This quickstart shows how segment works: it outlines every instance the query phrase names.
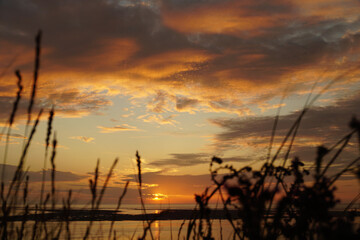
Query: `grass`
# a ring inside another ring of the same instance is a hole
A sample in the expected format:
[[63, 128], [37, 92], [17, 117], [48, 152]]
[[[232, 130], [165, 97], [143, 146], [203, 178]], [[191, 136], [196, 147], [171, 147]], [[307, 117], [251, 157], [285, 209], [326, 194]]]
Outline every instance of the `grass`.
[[[224, 164], [222, 159], [215, 156], [210, 160], [210, 174], [213, 186], [205, 189], [203, 193], [195, 196], [196, 207], [190, 215], [186, 215], [178, 230], [178, 240], [184, 230], [186, 239], [214, 239], [214, 219], [219, 219], [221, 240], [223, 235], [222, 225], [225, 219], [231, 227], [233, 239], [276, 239], [280, 237], [288, 239], [360, 239], [360, 226], [354, 222], [358, 212], [351, 210], [360, 197], [359, 193], [340, 216], [335, 216], [332, 212], [338, 201], [335, 197], [335, 183], [344, 173], [353, 172], [360, 179], [359, 156], [347, 163], [345, 167], [330, 177], [328, 171], [339, 160], [353, 138], [357, 137], [360, 151], [360, 122], [354, 117], [349, 124], [349, 132], [330, 148], [319, 146], [312, 167], [306, 168], [304, 163], [297, 157], [289, 159], [303, 117], [322, 93], [326, 91], [338, 77], [314, 97], [309, 96], [303, 110], [290, 128], [273, 156], [271, 154], [280, 112], [280, 107], [274, 122], [267, 158], [260, 169], [254, 169], [248, 166], [238, 169], [230, 165]], [[89, 182], [91, 209], [84, 211], [72, 209], [72, 191], [69, 190], [66, 198], [62, 199], [62, 208], [57, 208], [56, 204], [59, 200], [56, 194], [56, 165], [55, 161], [57, 144], [56, 133], [53, 132], [54, 107], [50, 108], [45, 143], [44, 165], [39, 203], [29, 204], [29, 178], [25, 169], [26, 157], [43, 111], [41, 108], [32, 124], [31, 117], [35, 99], [40, 66], [41, 31], [36, 38], [34, 75], [24, 141], [22, 153], [13, 178], [9, 183], [5, 182], [4, 176], [11, 128], [14, 123], [23, 88], [20, 70], [15, 71], [18, 89], [12, 110], [8, 121], [0, 191], [1, 211], [0, 219], [1, 223], [0, 232], [2, 239], [72, 239], [71, 222], [80, 219], [88, 221], [83, 239], [92, 238], [94, 222], [99, 220], [99, 216], [105, 216], [110, 222], [107, 239], [116, 239], [118, 235], [114, 229], [115, 221], [119, 220], [118, 212], [130, 182], [126, 182], [123, 190], [118, 199], [117, 205], [114, 211], [106, 212], [100, 210], [102, 200], [118, 160], [115, 159], [101, 188], [99, 184], [99, 175], [100, 160], [97, 161], [93, 177]], [[171, 219], [173, 212], [165, 211], [159, 215], [148, 214], [143, 197], [142, 188], [142, 163], [140, 155], [136, 152], [138, 190], [141, 202], [143, 230], [138, 239], [155, 239], [152, 229], [153, 222], [158, 219]], [[51, 165], [51, 188], [49, 193], [45, 192], [45, 172], [47, 160]], [[211, 209], [209, 204], [216, 197], [220, 198], [220, 209]], [[52, 150], [48, 160], [48, 152], [51, 144]], [[129, 238], [134, 239], [136, 232]], [[32, 129], [28, 135], [28, 128]]]

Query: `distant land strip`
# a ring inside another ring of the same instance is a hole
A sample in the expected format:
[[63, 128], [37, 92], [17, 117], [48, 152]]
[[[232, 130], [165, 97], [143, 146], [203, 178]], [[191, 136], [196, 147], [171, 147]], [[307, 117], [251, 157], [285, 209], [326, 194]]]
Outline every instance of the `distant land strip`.
[[[159, 213], [153, 213], [145, 215], [143, 214], [122, 214], [121, 211], [101, 210], [72, 210], [65, 212], [62, 210], [49, 210], [45, 213], [35, 213], [24, 215], [20, 215], [8, 216], [5, 220], [4, 217], [0, 217], [0, 221], [75, 221], [138, 221], [149, 220], [153, 221], [162, 220], [174, 220], [195, 219], [193, 218], [199, 219], [201, 215], [205, 218], [216, 219], [228, 219], [229, 217], [232, 219], [241, 219], [241, 216], [237, 210], [230, 210], [226, 211], [217, 209], [218, 210], [211, 210], [208, 214], [208, 216], [198, 210], [163, 210]], [[352, 211], [331, 211], [332, 216], [343, 216], [350, 214], [355, 217], [360, 216], [360, 211], [356, 210]]]

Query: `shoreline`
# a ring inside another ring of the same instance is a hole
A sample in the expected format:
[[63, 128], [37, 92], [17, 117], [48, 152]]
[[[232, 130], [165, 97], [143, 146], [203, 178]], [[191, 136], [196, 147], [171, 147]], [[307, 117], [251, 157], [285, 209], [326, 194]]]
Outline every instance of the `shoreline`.
[[[65, 212], [62, 210], [49, 210], [45, 213], [33, 213], [25, 215], [20, 215], [10, 216], [5, 219], [0, 216], [0, 221], [16, 222], [19, 221], [52, 221], [56, 222], [61, 221], [143, 221], [147, 220], [154, 221], [179, 220], [199, 219], [202, 213], [198, 210], [173, 209], [171, 210], [163, 210], [159, 213], [141, 214], [124, 214], [120, 211], [102, 210], [72, 210]], [[209, 216], [210, 219], [241, 219], [242, 217], [237, 210], [230, 210], [226, 211], [222, 209], [215, 209], [210, 211]], [[343, 211], [331, 211], [331, 217], [339, 217], [351, 214], [356, 217], [360, 216], [360, 211], [345, 212]]]

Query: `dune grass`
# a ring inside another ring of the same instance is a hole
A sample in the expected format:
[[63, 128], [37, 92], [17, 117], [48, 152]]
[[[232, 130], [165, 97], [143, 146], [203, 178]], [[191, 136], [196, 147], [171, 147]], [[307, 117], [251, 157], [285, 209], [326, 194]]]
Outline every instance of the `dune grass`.
[[[360, 198], [360, 194], [353, 200], [340, 216], [334, 216], [331, 212], [338, 202], [334, 194], [336, 181], [345, 173], [353, 171], [360, 180], [359, 155], [333, 176], [329, 176], [328, 171], [340, 158], [352, 138], [357, 137], [360, 150], [360, 122], [354, 117], [349, 124], [349, 132], [330, 148], [319, 146], [312, 166], [309, 170], [299, 158], [289, 159], [302, 119], [312, 105], [321, 95], [316, 95], [307, 101], [303, 110], [290, 128], [273, 157], [271, 153], [279, 117], [279, 112], [275, 119], [266, 160], [260, 169], [254, 169], [248, 166], [237, 169], [233, 166], [224, 164], [222, 159], [215, 156], [210, 160], [210, 174], [213, 186], [205, 189], [203, 193], [195, 196], [196, 206], [190, 219], [185, 219], [178, 230], [178, 240], [184, 230], [187, 239], [214, 239], [213, 226], [214, 222], [213, 217], [214, 209], [210, 209], [209, 202], [216, 197], [220, 197], [222, 212], [233, 230], [233, 239], [277, 239], [281, 237], [287, 239], [360, 239], [360, 226], [355, 224], [354, 220], [357, 212], [351, 211], [352, 207]], [[41, 31], [36, 37], [34, 74], [23, 148], [15, 174], [9, 183], [4, 180], [4, 176], [9, 140], [23, 89], [20, 70], [15, 72], [18, 89], [12, 110], [8, 121], [0, 191], [1, 211], [0, 219], [1, 223], [0, 232], [2, 239], [72, 239], [72, 234], [70, 226], [75, 211], [72, 207], [72, 193], [70, 189], [66, 198], [62, 199], [62, 208], [57, 208], [56, 203], [60, 201], [56, 193], [56, 165], [55, 161], [57, 142], [56, 135], [53, 131], [54, 107], [49, 110], [49, 114], [45, 142], [44, 162], [40, 200], [32, 206], [29, 202], [29, 178], [25, 169], [26, 157], [43, 111], [39, 111], [35, 120], [31, 121], [32, 110], [35, 103], [37, 83], [39, 78], [41, 41]], [[91, 208], [87, 211], [88, 223], [82, 239], [91, 239], [94, 220], [99, 212], [102, 200], [118, 160], [115, 159], [101, 188], [99, 184], [99, 174], [100, 160], [97, 161], [93, 177], [89, 182]], [[157, 219], [147, 213], [142, 191], [142, 164], [140, 154], [136, 152], [138, 190], [144, 217], [143, 232], [137, 239], [155, 239], [152, 230], [152, 223]], [[51, 165], [51, 185], [50, 192], [45, 192], [45, 172], [47, 160]], [[116, 215], [112, 215], [109, 232], [105, 238], [116, 239], [117, 235], [114, 226]], [[114, 213], [119, 210], [129, 184], [127, 181], [120, 195]], [[47, 157], [50, 145], [52, 149], [50, 158]], [[55, 220], [52, 225], [48, 223], [48, 219]], [[330, 82], [320, 94], [331, 86]], [[311, 177], [310, 183], [304, 180]], [[221, 217], [219, 223], [222, 232]], [[28, 127], [31, 131], [28, 135]]]

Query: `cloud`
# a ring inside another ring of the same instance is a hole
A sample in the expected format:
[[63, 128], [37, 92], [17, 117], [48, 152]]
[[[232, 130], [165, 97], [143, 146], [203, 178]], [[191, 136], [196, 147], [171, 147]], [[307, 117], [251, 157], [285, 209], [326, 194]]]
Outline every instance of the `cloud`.
[[[55, 180], [59, 182], [67, 182], [78, 181], [87, 177], [87, 176], [83, 175], [79, 175], [71, 172], [61, 171], [56, 170], [55, 174], [56, 176]], [[6, 172], [5, 170], [4, 180], [7, 181], [11, 181], [15, 172], [17, 168], [17, 166], [11, 165], [6, 165], [0, 164], [0, 169], [1, 169], [5, 166]], [[27, 173], [30, 182], [41, 182], [42, 180], [42, 171], [34, 171], [29, 170]], [[51, 181], [51, 170], [46, 170], [45, 173], [46, 174], [45, 181]]]
[[138, 117], [138, 119], [142, 119], [145, 122], [152, 122], [157, 123], [161, 125], [170, 125], [174, 126], [179, 123], [176, 120], [172, 119], [178, 115], [173, 114], [166, 117], [161, 116], [163, 115], [157, 114], [158, 115], [152, 114], [146, 114], [148, 115], [143, 115]]
[[[339, 0], [332, 0], [328, 1], [324, 0], [316, 1], [311, 1], [307, 0], [305, 1], [297, 0], [293, 0], [294, 7], [299, 8], [299, 13], [303, 16], [318, 18], [332, 19], [343, 18], [345, 17], [350, 19], [358, 16], [355, 8], [358, 8], [359, 2], [355, 0], [347, 0], [343, 1]], [[341, 9], [341, 11], [338, 10]]]
[[[348, 123], [353, 115], [360, 115], [360, 113], [357, 107], [360, 103], [359, 92], [348, 99], [339, 100], [333, 105], [322, 107], [312, 107], [304, 117], [301, 126], [301, 133], [304, 135], [311, 136], [315, 135], [328, 137], [329, 136], [333, 136], [335, 132], [345, 132], [348, 128]], [[259, 135], [260, 136], [269, 136], [271, 132], [274, 121], [274, 117], [271, 116], [267, 117], [252, 117], [243, 119], [239, 118], [235, 118], [213, 119], [209, 121], [214, 124], [227, 130], [226, 131], [218, 135], [219, 140], [226, 140], [235, 137]], [[279, 123], [277, 130], [281, 135], [285, 134], [300, 114], [299, 110], [288, 115], [280, 116]], [[318, 134], [313, 134], [314, 130]]]
[[176, 97], [176, 109], [179, 111], [188, 111], [192, 112], [191, 110], [199, 103], [197, 99], [193, 99], [184, 97], [177, 96], [179, 97]]
[[277, 104], [271, 104], [265, 103], [263, 104], [259, 104], [259, 108], [261, 109], [261, 112], [265, 112], [271, 109], [278, 109], [279, 107], [283, 107], [287, 105], [285, 103]]
[[217, 34], [221, 33], [238, 35], [243, 34], [258, 34], [267, 29], [280, 24], [284, 20], [289, 18], [289, 12], [291, 12], [291, 6], [287, 5], [285, 1], [276, 1], [256, 3], [249, 1], [221, 1], [203, 2], [203, 4], [197, 1], [198, 4], [188, 4], [188, 6], [182, 9], [164, 4], [163, 15], [164, 24], [181, 32], [190, 33], [199, 32]]
[[[1, 145], [10, 144], [20, 144], [20, 142], [28, 138], [21, 134], [15, 133], [11, 133], [9, 136], [8, 143], [7, 140], [7, 134], [5, 133], [0, 133], [0, 147]], [[2, 126], [3, 130], [4, 129], [8, 127], [8, 123], [7, 125]]]
[[127, 70], [129, 72], [136, 72], [139, 74], [151, 79], [161, 79], [165, 80], [169, 77], [178, 76], [183, 74], [187, 72], [196, 71], [202, 63], [206, 62], [212, 59], [215, 55], [210, 52], [199, 49], [189, 48], [181, 48], [177, 50], [171, 50], [164, 52], [160, 52], [156, 54], [151, 55], [138, 60], [134, 66], [130, 66]]
[[[206, 153], [171, 153], [169, 158], [150, 162], [149, 165], [166, 168], [167, 167], [185, 167], [198, 165], [203, 164], [209, 164], [213, 155]], [[222, 160], [227, 163], [240, 163], [249, 162], [253, 160], [254, 159], [244, 157], [242, 156], [225, 156], [227, 157], [222, 157]]]
[[[341, 99], [332, 105], [321, 107], [312, 107], [304, 116], [301, 122], [293, 147], [293, 152], [292, 156], [299, 156], [306, 161], [314, 161], [316, 153], [316, 147], [322, 145], [330, 147], [342, 138], [346, 134], [350, 131], [348, 124], [353, 116], [360, 116], [359, 107], [360, 102], [359, 93], [345, 99]], [[221, 132], [214, 135], [212, 146], [223, 151], [234, 150], [245, 152], [257, 152], [260, 158], [264, 159], [267, 153], [275, 117], [250, 117], [248, 118], [226, 118], [210, 119], [211, 123], [221, 128]], [[300, 114], [300, 110], [286, 115], [280, 116], [276, 132], [276, 137], [274, 140], [274, 148], [279, 147], [282, 140], [288, 132], [290, 128]], [[353, 140], [342, 155], [338, 160], [340, 167], [347, 161], [357, 156], [357, 142]]]
[[[59, 113], [66, 117], [76, 117], [100, 113], [112, 104], [111, 97], [122, 94], [149, 100], [148, 110], [155, 113], [182, 111], [192, 112], [196, 110], [233, 113], [243, 116], [254, 114], [251, 110], [255, 109], [274, 98], [288, 85], [295, 86], [290, 94], [300, 94], [322, 75], [324, 81], [330, 79], [358, 64], [360, 53], [360, 20], [356, 11], [360, 3], [354, 0], [308, 1], [239, 1], [232, 0], [220, 1], [146, 1], [94, 1], [85, 5], [78, 1], [30, 1], [26, 4], [19, 0], [3, 0], [1, 10], [0, 43], [3, 47], [0, 51], [0, 73], [4, 70], [1, 80], [0, 97], [9, 102], [15, 94], [15, 78], [11, 73], [13, 68], [20, 68], [26, 80], [31, 79], [33, 63], [33, 37], [40, 26], [44, 33], [38, 96], [45, 105], [57, 104]], [[345, 82], [358, 80], [359, 72], [357, 68], [344, 78]], [[29, 89], [25, 88], [24, 99], [29, 95]], [[6, 67], [15, 59], [10, 68]]]
[[[22, 139], [26, 139], [26, 137], [21, 134], [16, 133], [12, 133], [8, 136], [11, 138]], [[0, 138], [4, 138], [8, 135], [7, 134], [0, 133]]]
[[[74, 88], [68, 89], [63, 89], [59, 91], [49, 88], [48, 98], [40, 97], [35, 99], [35, 104], [33, 108], [33, 114], [39, 112], [41, 107], [49, 110], [54, 105], [56, 114], [57, 116], [66, 117], [77, 117], [86, 116], [90, 114], [99, 114], [108, 107], [112, 105], [112, 103], [108, 98], [104, 92], [97, 91], [79, 90]], [[1, 111], [0, 116], [0, 120], [4, 122], [8, 120], [13, 107], [13, 103], [15, 100], [15, 93], [14, 97], [10, 96], [0, 96]], [[28, 105], [29, 105], [29, 99], [23, 97], [20, 101], [15, 117], [15, 122], [26, 118]], [[40, 89], [41, 92], [47, 89]]]
[[57, 107], [57, 111], [62, 111], [66, 113], [68, 111], [96, 111], [104, 107], [112, 105], [111, 101], [106, 98], [106, 93], [99, 91], [93, 90], [95, 91], [80, 91], [77, 89], [66, 89], [60, 93], [50, 93], [49, 97], [53, 103]]
[[158, 91], [156, 94], [156, 95], [153, 100], [148, 103], [148, 107], [147, 105], [149, 111], [157, 113], [161, 113], [165, 111], [164, 108], [166, 108], [167, 103], [166, 101], [167, 95], [166, 93], [162, 91]]
[[98, 126], [99, 129], [101, 129], [100, 133], [109, 133], [125, 131], [140, 131], [135, 126], [131, 126], [127, 124], [123, 124], [121, 125], [117, 125], [113, 127]]
[[169, 155], [171, 156], [171, 157], [167, 159], [163, 159], [155, 161], [149, 163], [150, 165], [166, 167], [164, 166], [176, 166], [181, 167], [188, 166], [192, 166], [200, 164], [209, 163], [210, 155], [208, 154], [203, 153], [199, 153], [191, 154], [193, 153], [187, 154], [184, 153], [180, 154], [174, 153]]
[[88, 143], [92, 142], [94, 139], [95, 138], [83, 136], [73, 136], [71, 137], [70, 138], [70, 139], [74, 139], [82, 141]]
[[280, 26], [283, 27], [298, 20], [309, 19], [313, 21], [319, 21], [346, 18], [344, 19], [353, 19], [359, 17], [355, 9], [360, 3], [355, 0], [350, 0], [342, 1], [340, 0], [322, 1], [279, 0], [275, 1], [259, 2], [248, 0], [240, 1], [232, 0], [220, 1], [216, 0], [212, 1], [163, 1], [162, 10], [162, 15], [164, 20], [164, 24], [178, 31], [186, 33], [199, 33], [228, 34], [246, 37], [250, 37], [254, 35], [265, 34]]

